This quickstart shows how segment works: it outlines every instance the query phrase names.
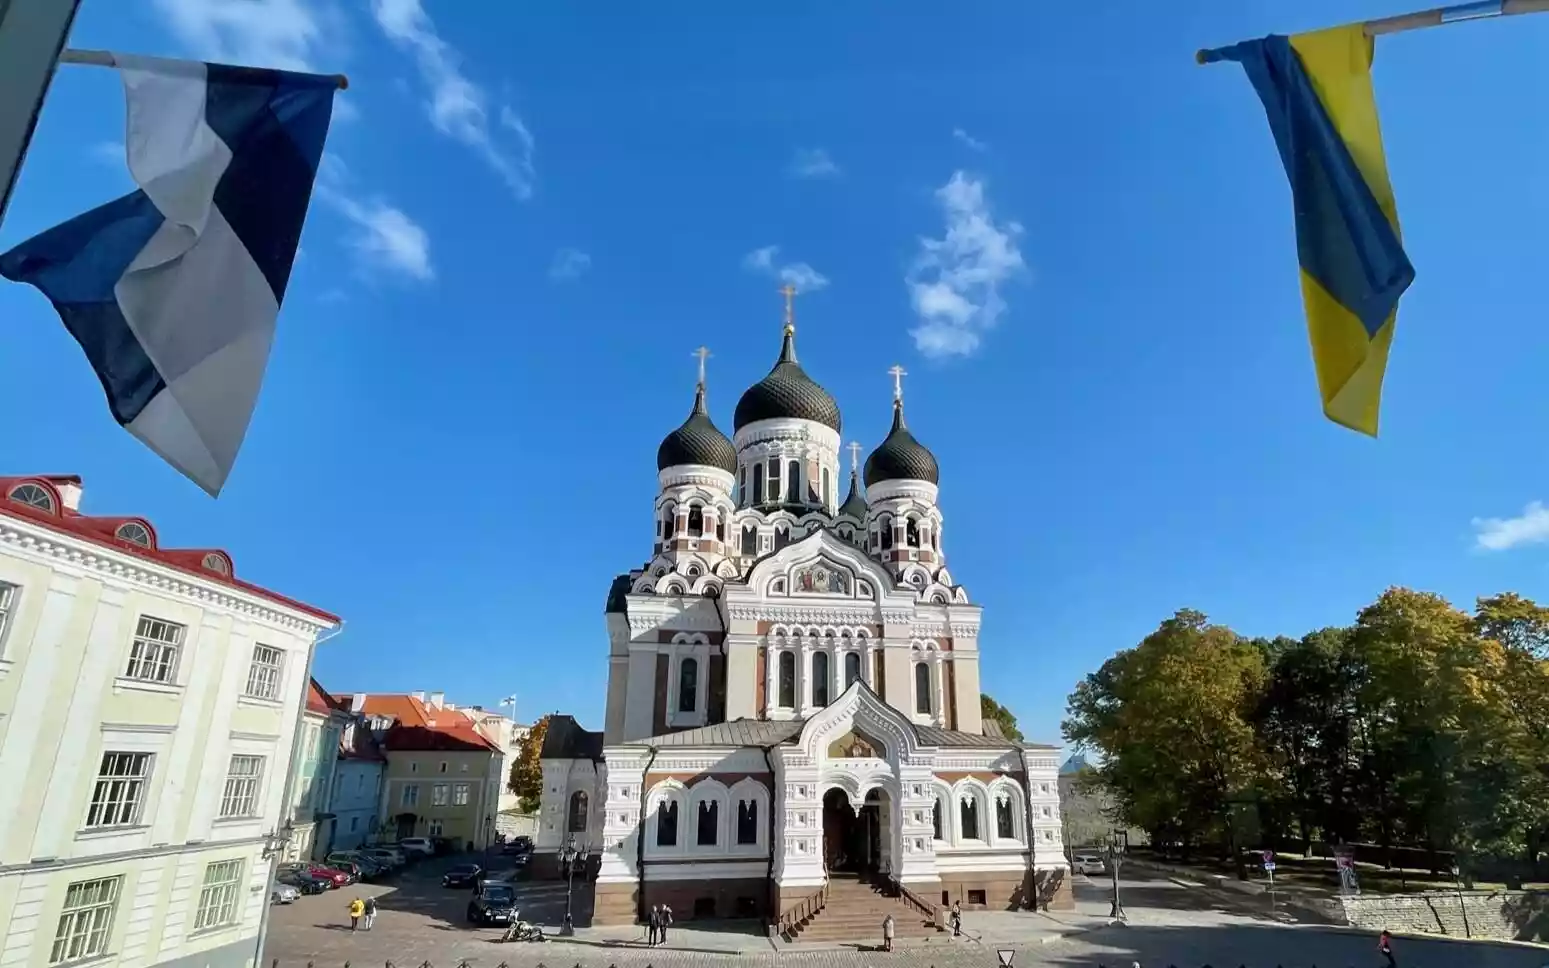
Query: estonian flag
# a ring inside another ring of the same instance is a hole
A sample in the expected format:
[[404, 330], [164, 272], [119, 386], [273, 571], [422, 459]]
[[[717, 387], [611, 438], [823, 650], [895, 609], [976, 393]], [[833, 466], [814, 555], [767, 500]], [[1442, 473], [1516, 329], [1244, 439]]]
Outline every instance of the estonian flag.
[[331, 118], [337, 78], [114, 54], [127, 96], [127, 159], [138, 190], [42, 233], [0, 257], [0, 276], [35, 286], [49, 299], [97, 372], [117, 422], [211, 495], [217, 495], [230, 473], [256, 403]]
[[1312, 349], [1325, 413], [1332, 421], [1373, 436], [1377, 433], [1381, 388], [1392, 338], [1398, 300], [1414, 279], [1414, 270], [1403, 249], [1382, 145], [1370, 73], [1374, 45], [1360, 24], [1292, 36], [1273, 36], [1203, 53], [1202, 62], [1229, 60], [1241, 63], [1263, 103], [1292, 189], [1302, 287]]

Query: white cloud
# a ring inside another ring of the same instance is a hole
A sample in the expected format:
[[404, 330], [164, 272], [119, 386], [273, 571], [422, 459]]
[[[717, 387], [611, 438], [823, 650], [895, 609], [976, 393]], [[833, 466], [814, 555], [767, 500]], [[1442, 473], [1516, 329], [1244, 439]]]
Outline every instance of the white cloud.
[[[324, 73], [342, 72], [343, 64], [334, 60], [346, 48], [343, 14], [330, 0], [152, 0], [175, 36], [196, 55], [208, 61], [275, 69]], [[347, 121], [357, 115], [347, 95], [335, 97], [333, 118]]]
[[325, 155], [313, 196], [354, 224], [355, 231], [347, 242], [368, 268], [406, 276], [421, 281], [428, 281], [434, 278], [428, 233], [403, 211], [379, 199], [359, 200], [348, 190], [349, 172], [341, 159], [334, 155]]
[[588, 271], [591, 265], [591, 258], [587, 253], [571, 248], [561, 248], [556, 254], [548, 272], [549, 277], [552, 281], [559, 282], [575, 280]]
[[428, 89], [427, 112], [436, 130], [468, 148], [497, 174], [520, 200], [531, 198], [535, 176], [533, 137], [523, 121], [509, 106], [501, 105], [496, 115], [500, 130], [511, 132], [511, 139], [498, 139], [491, 123], [488, 93], [462, 73], [460, 54], [442, 39], [418, 0], [372, 0], [371, 9], [378, 25], [393, 43], [413, 54], [422, 80]]
[[90, 153], [94, 160], [107, 165], [115, 165], [127, 167], [127, 159], [125, 143], [118, 141], [105, 141], [92, 145]]
[[1533, 501], [1527, 505], [1520, 516], [1509, 518], [1475, 518], [1472, 522], [1475, 532], [1476, 548], [1491, 551], [1507, 550], [1516, 546], [1549, 542], [1549, 510], [1539, 501]]
[[752, 251], [743, 258], [743, 265], [746, 269], [775, 277], [803, 292], [810, 292], [825, 288], [830, 281], [806, 262], [797, 262], [780, 265], [777, 260], [779, 246], [769, 245]]
[[791, 174], [803, 178], [825, 178], [838, 176], [841, 170], [824, 149], [802, 149], [797, 151], [790, 168]]
[[984, 334], [995, 325], [1006, 307], [999, 286], [1025, 268], [1016, 240], [1023, 230], [1017, 222], [996, 223], [986, 201], [983, 182], [958, 171], [935, 193], [946, 218], [946, 235], [940, 239], [921, 238], [921, 250], [905, 279], [919, 322], [911, 331], [917, 347], [926, 356], [970, 355], [977, 350]]
[[983, 152], [988, 150], [987, 144], [971, 136], [963, 128], [955, 128], [952, 133], [952, 137], [974, 151]]

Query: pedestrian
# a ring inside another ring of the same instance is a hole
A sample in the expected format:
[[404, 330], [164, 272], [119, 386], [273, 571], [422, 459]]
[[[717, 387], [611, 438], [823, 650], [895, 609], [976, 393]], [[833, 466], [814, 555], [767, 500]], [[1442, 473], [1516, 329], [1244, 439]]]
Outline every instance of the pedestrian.
[[350, 928], [352, 932], [357, 930], [359, 925], [360, 920], [364, 913], [365, 909], [365, 905], [361, 898], [357, 896], [351, 900], [348, 907], [348, 911], [351, 923]]
[[665, 945], [668, 939], [668, 929], [673, 920], [672, 909], [664, 902], [661, 906], [661, 915], [659, 929], [659, 943]]
[[895, 930], [895, 922], [892, 914], [887, 914], [882, 922], [883, 944], [883, 951], [890, 952], [893, 950], [893, 942]]
[[652, 907], [649, 912], [648, 919], [648, 946], [655, 947], [658, 943], [660, 931], [660, 905]]
[[364, 926], [367, 931], [371, 930], [378, 912], [378, 906], [374, 896], [370, 896], [365, 899], [364, 906]]
[[950, 918], [952, 929], [953, 937], [961, 937], [962, 932], [961, 928], [962, 916], [960, 900], [954, 900], [951, 911]]
[[1391, 938], [1390, 932], [1384, 928], [1379, 937], [1378, 951], [1385, 957], [1388, 968], [1396, 968], [1396, 961], [1392, 951]]

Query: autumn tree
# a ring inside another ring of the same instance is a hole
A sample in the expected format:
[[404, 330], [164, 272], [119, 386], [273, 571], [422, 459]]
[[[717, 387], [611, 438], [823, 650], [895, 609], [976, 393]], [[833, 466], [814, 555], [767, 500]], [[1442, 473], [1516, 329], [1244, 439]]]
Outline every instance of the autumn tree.
[[541, 753], [550, 718], [546, 715], [530, 727], [527, 733], [521, 740], [518, 755], [511, 765], [508, 782], [508, 790], [519, 797], [518, 808], [522, 813], [535, 813], [540, 806], [542, 787]]
[[987, 694], [981, 694], [981, 715], [984, 720], [996, 722], [1000, 727], [1005, 737], [1016, 742], [1022, 742], [1024, 737], [1018, 726], [1016, 718], [1009, 709], [1001, 705]]

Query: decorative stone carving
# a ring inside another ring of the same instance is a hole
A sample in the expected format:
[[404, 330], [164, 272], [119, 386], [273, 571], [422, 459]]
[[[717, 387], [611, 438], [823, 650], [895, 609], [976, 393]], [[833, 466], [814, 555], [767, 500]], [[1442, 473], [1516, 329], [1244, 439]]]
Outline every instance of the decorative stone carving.
[[851, 587], [851, 575], [824, 561], [819, 561], [796, 570], [792, 576], [794, 593], [849, 596]]

